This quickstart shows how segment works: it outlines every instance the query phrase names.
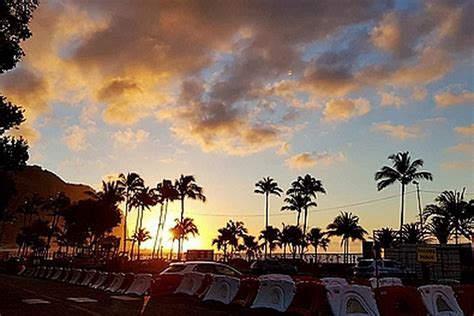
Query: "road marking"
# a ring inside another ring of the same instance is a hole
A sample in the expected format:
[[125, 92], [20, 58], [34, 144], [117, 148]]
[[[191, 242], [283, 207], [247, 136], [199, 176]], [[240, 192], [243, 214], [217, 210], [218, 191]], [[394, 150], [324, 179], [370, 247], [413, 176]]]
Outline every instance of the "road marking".
[[110, 296], [111, 298], [124, 301], [135, 301], [140, 300], [140, 298], [127, 296]]
[[86, 297], [73, 297], [71, 298], [66, 298], [66, 300], [75, 301], [73, 302], [82, 303], [89, 303], [98, 302], [98, 300], [93, 299]]
[[27, 304], [33, 305], [38, 304], [52, 304], [50, 303], [52, 302], [41, 299], [24, 299], [21, 301]]

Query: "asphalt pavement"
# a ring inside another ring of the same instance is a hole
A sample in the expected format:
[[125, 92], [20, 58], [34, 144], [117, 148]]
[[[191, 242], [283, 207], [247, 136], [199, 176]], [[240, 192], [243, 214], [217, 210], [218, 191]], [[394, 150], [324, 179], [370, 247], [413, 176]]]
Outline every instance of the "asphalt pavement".
[[117, 298], [112, 298], [118, 294], [111, 294], [100, 290], [96, 290], [80, 286], [66, 284], [55, 281], [22, 277], [4, 274], [0, 274], [0, 316], [17, 316], [30, 315], [35, 316], [52, 315], [56, 316], [69, 315], [91, 315], [95, 316], [106, 315], [110, 316], [115, 315], [139, 315], [144, 301], [143, 297], [124, 296], [122, 295]]

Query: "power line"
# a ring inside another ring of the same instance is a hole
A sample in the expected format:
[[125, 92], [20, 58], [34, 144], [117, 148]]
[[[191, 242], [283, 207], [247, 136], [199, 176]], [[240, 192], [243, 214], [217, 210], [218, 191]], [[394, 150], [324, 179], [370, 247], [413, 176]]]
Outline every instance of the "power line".
[[[345, 208], [376, 203], [382, 201], [400, 197], [401, 193], [396, 195], [388, 196], [380, 198], [372, 199], [353, 203], [342, 205], [327, 208], [312, 210], [308, 212], [315, 213], [336, 210], [344, 209]], [[223, 214], [205, 213], [187, 212], [190, 214], [198, 216], [221, 217], [264, 217], [264, 214]], [[294, 213], [290, 212], [281, 212], [279, 213], [272, 213], [269, 215], [273, 217], [277, 216], [281, 216], [294, 215]], [[410, 191], [405, 194], [408, 195], [415, 193], [415, 191]]]

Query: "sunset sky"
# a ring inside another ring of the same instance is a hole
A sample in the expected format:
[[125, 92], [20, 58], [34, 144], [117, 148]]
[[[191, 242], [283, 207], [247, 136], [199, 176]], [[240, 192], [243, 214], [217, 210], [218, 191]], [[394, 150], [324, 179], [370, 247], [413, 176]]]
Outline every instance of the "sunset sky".
[[[469, 194], [473, 191], [474, 146], [473, 1], [234, 1], [51, 1], [42, 0], [31, 22], [32, 38], [22, 44], [26, 54], [18, 67], [0, 77], [0, 89], [13, 102], [26, 108], [27, 121], [17, 133], [24, 135], [30, 142], [30, 164], [38, 164], [56, 173], [68, 182], [85, 183], [98, 188], [101, 180], [121, 172], [138, 172], [150, 187], [165, 178], [175, 179], [181, 174], [194, 174], [209, 200], [205, 203], [188, 202], [186, 214], [195, 219], [201, 234], [189, 247], [208, 248], [218, 229], [230, 219], [243, 221], [255, 236], [264, 224], [264, 198], [253, 193], [254, 183], [264, 176], [272, 176], [285, 191], [297, 176], [309, 173], [322, 181], [329, 194], [318, 197], [318, 206], [310, 215], [310, 226], [326, 227], [341, 210], [357, 213], [364, 228], [397, 227], [399, 220], [399, 185], [377, 192], [374, 174], [393, 152], [409, 150], [414, 158], [424, 158], [426, 170], [433, 172], [434, 181], [421, 183], [423, 203], [430, 203], [439, 191], [466, 187]], [[272, 197], [270, 224], [295, 223], [295, 214], [279, 212], [284, 198]], [[407, 199], [407, 222], [415, 220], [416, 199], [411, 185]], [[158, 214], [155, 210], [146, 214], [147, 229], [154, 234]], [[178, 214], [179, 204], [171, 206], [169, 225]], [[330, 250], [339, 251], [339, 240], [334, 239]], [[373, 202], [352, 206], [347, 205], [365, 201]]]

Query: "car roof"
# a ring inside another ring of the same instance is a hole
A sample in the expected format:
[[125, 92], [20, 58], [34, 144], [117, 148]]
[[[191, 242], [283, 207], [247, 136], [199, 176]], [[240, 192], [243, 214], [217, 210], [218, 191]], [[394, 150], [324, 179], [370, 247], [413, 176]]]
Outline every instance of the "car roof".
[[227, 264], [219, 262], [211, 261], [187, 261], [185, 262], [176, 262], [169, 264], [172, 265], [195, 265], [204, 264], [219, 265], [228, 266]]

